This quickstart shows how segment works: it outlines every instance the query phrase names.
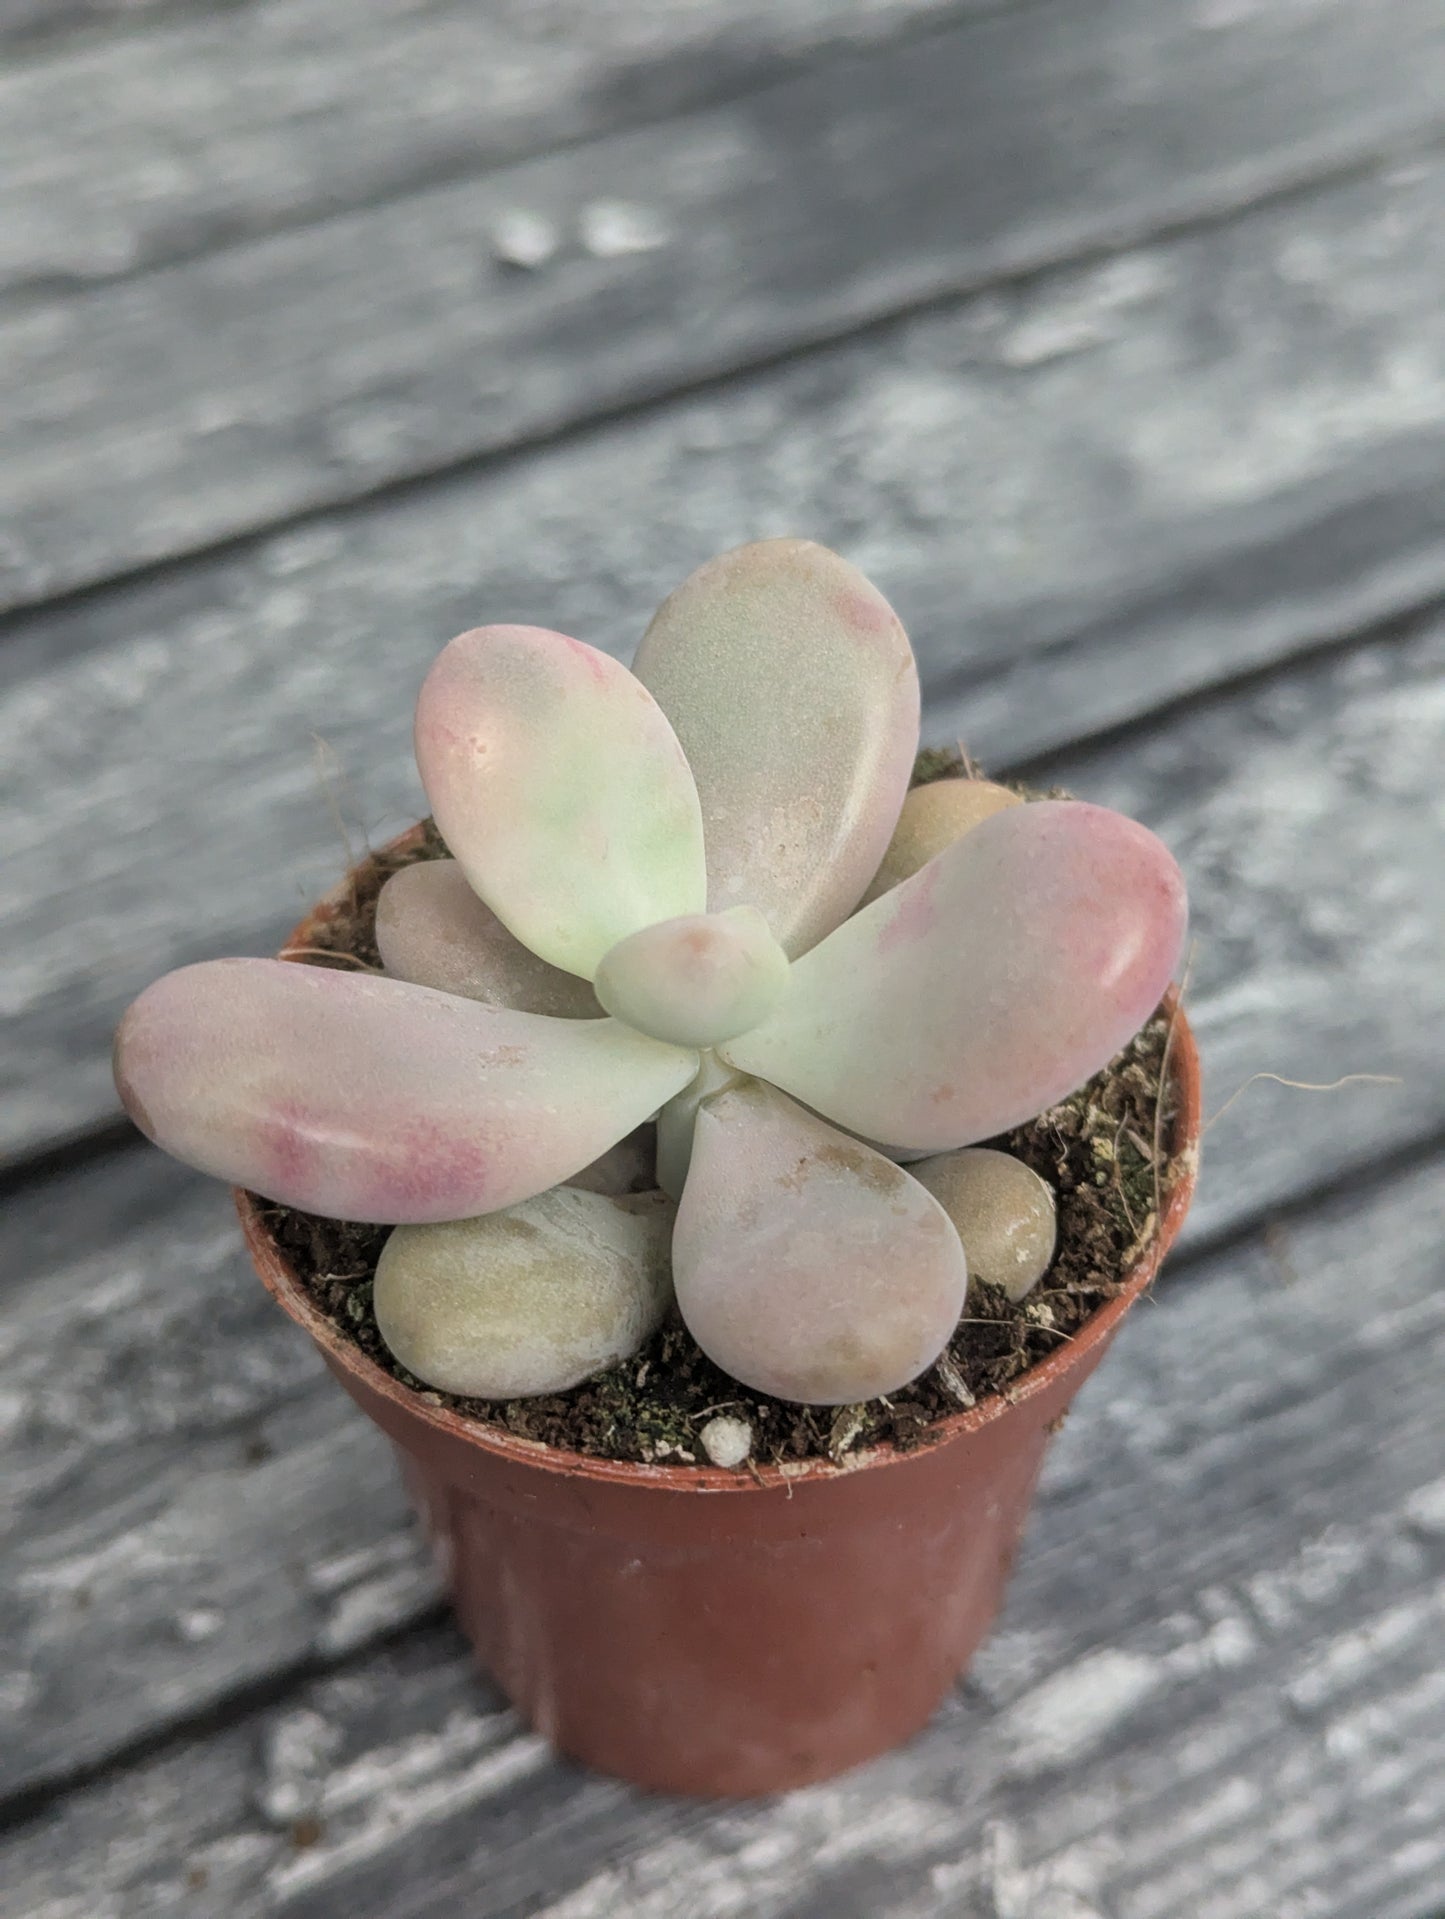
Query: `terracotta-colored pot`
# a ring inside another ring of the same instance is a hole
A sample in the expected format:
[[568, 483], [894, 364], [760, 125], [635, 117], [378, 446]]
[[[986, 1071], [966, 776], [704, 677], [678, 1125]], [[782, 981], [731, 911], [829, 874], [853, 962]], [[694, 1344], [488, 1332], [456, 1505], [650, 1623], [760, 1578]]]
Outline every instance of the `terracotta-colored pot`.
[[[565, 1754], [648, 1788], [710, 1796], [759, 1795], [826, 1778], [888, 1749], [921, 1728], [974, 1653], [992, 1621], [1022, 1532], [1048, 1439], [1179, 1231], [1193, 1191], [1192, 1150], [1151, 1250], [1114, 1297], [1055, 1355], [1025, 1374], [1010, 1391], [938, 1423], [931, 1443], [907, 1453], [884, 1447], [844, 1459], [742, 1471], [605, 1461], [539, 1445], [432, 1405], [379, 1368], [316, 1306], [244, 1193], [236, 1195], [248, 1244], [264, 1284], [312, 1337], [347, 1392], [396, 1444], [408, 1486], [426, 1522], [461, 1624], [486, 1668], [524, 1716]], [[1199, 1130], [1199, 1066], [1194, 1041], [1181, 1014], [1171, 1050], [1183, 1095], [1173, 1150], [1195, 1147]], [[291, 943], [305, 946], [335, 895], [299, 926]]]

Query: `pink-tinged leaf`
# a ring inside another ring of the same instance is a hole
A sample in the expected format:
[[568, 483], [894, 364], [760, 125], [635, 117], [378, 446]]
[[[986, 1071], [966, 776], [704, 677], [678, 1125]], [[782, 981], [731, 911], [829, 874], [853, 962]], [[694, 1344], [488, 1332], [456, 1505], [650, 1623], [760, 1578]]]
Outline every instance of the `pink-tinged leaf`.
[[1055, 1199], [1052, 1188], [1026, 1164], [1008, 1153], [976, 1146], [925, 1159], [910, 1167], [911, 1175], [938, 1199], [952, 1221], [965, 1248], [971, 1279], [1001, 1288], [1015, 1302], [1022, 1300], [1045, 1275], [1053, 1259], [1057, 1236]]
[[524, 626], [494, 626], [463, 634], [445, 648], [426, 678], [417, 704], [415, 736], [418, 765], [442, 835], [476, 892], [527, 948], [556, 967], [590, 979], [604, 953], [626, 936], [654, 922], [705, 909], [706, 881], [699, 800], [679, 742], [652, 696], [610, 656], [560, 634]]
[[284, 1203], [341, 1219], [385, 1223], [446, 1221], [501, 1209], [567, 1179], [636, 1127], [697, 1073], [697, 1055], [644, 1038], [610, 1020], [570, 1021], [494, 1007], [406, 983], [269, 960], [243, 959], [202, 963], [168, 975], [142, 993], [123, 1019], [116, 1041], [115, 1080], [126, 1108], [146, 1136], [183, 1161]]
[[487, 1399], [562, 1392], [634, 1353], [662, 1321], [672, 1297], [669, 1246], [675, 1207], [658, 1192], [616, 1199], [561, 1186], [502, 1212], [443, 1224], [399, 1226], [385, 1244], [375, 1277], [374, 1304], [378, 1328], [396, 1360], [422, 1381], [443, 1391]]
[[542, 961], [518, 941], [472, 889], [456, 860], [441, 859], [418, 862], [398, 871], [384, 883], [377, 901], [375, 934], [380, 955], [390, 977], [488, 1003], [556, 1017], [597, 1018], [602, 1013], [589, 983]]
[[1023, 803], [1021, 796], [1007, 788], [982, 779], [951, 776], [910, 789], [885, 856], [863, 899], [866, 905], [912, 875], [982, 820], [1005, 808]]
[[641, 930], [610, 950], [599, 965], [595, 982], [597, 998], [609, 1013], [655, 1038], [698, 1048], [710, 1047], [757, 1025], [780, 999], [788, 979], [788, 961], [756, 908], [738, 907], [724, 913], [682, 916]]
[[708, 1099], [697, 1116], [693, 1153], [672, 1243], [678, 1307], [699, 1345], [720, 1366], [748, 1387], [789, 1400], [815, 1404], [849, 1404], [897, 1389], [923, 1372], [943, 1350], [962, 1312], [967, 1280], [965, 1256], [957, 1234], [937, 1201], [899, 1167], [857, 1142], [846, 1138], [769, 1087], [751, 1080]]
[[759, 909], [789, 956], [805, 952], [851, 912], [878, 868], [899, 815], [917, 747], [920, 695], [907, 635], [887, 602], [859, 572], [835, 554], [809, 541], [783, 538], [744, 546], [701, 567], [662, 604], [639, 648], [633, 670], [654, 693], [682, 741], [701, 796], [706, 830], [709, 908], [715, 912], [746, 903]]
[[1075, 802], [1041, 802], [1004, 810], [983, 821], [907, 881], [862, 910], [793, 967], [788, 995], [765, 1024], [719, 1050], [731, 1064], [772, 1081], [849, 1130], [892, 1147], [941, 1151], [986, 1139], [1029, 1119], [1070, 1093], [1108, 1062], [1153, 1013], [1180, 957], [1187, 920], [1184, 883], [1168, 850], [1144, 827], [1106, 809]]

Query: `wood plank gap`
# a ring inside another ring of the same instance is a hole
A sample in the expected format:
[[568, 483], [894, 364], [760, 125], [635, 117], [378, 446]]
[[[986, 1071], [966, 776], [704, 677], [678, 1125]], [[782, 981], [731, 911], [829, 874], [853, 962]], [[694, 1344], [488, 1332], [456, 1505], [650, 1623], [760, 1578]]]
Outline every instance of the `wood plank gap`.
[[[441, 188], [485, 180], [527, 162], [564, 156], [624, 135], [665, 128], [678, 121], [759, 98], [832, 67], [847, 67], [939, 37], [1004, 12], [1015, 16], [1060, 5], [1062, 0], [940, 0], [933, 11], [909, 18], [871, 38], [863, 49], [846, 39], [821, 38], [816, 45], [766, 56], [738, 64], [729, 78], [662, 97], [655, 105], [602, 124], [583, 123], [568, 133], [546, 135], [536, 145], [525, 141], [479, 158], [441, 158], [404, 167], [376, 191], [351, 198], [332, 196], [319, 207], [302, 205], [272, 218], [262, 227], [239, 221], [213, 229], [206, 238], [157, 250], [135, 264], [101, 275], [41, 273], [0, 286], [0, 310], [21, 311], [29, 304], [130, 285], [154, 274], [222, 255], [260, 239], [292, 232], [323, 229], [333, 222], [395, 206]], [[646, 96], [648, 64], [641, 61], [618, 76]], [[37, 46], [35, 65], [41, 66], [58, 57], [49, 44]], [[23, 45], [19, 59], [7, 53], [7, 70], [17, 71], [26, 63]], [[177, 16], [167, 11], [153, 23], [160, 28], [174, 24]], [[3, 18], [0, 14], [0, 50], [6, 47]], [[728, 75], [729, 63], [719, 60], [718, 72]]]
[[[579, 411], [563, 423], [508, 438], [482, 451], [468, 453], [272, 519], [262, 519], [176, 553], [108, 570], [103, 576], [60, 590], [0, 602], [0, 658], [15, 628], [26, 626], [41, 614], [68, 614], [102, 604], [113, 595], [182, 579], [194, 566], [246, 557], [271, 538], [339, 524], [371, 511], [425, 499], [428, 493], [497, 474], [513, 464], [588, 442], [613, 430], [656, 417], [691, 401], [721, 398], [746, 389], [754, 380], [806, 364], [842, 347], [878, 342], [909, 322], [954, 316], [984, 295], [1022, 295], [1059, 274], [1100, 268], [1138, 249], [1202, 237], [1252, 213], [1283, 210], [1327, 192], [1374, 179], [1409, 161], [1423, 162], [1445, 154], [1444, 131], [1424, 141], [1392, 147], [1216, 208], [1116, 231], [1107, 238], [1019, 268], [986, 273], [862, 319], [819, 330], [788, 345], [672, 385]], [[55, 652], [36, 657], [36, 666], [55, 664]]]
[[[1120, 721], [1091, 728], [1038, 752], [1011, 758], [985, 769], [991, 775], [1036, 786], [1049, 786], [1053, 770], [1065, 758], [1107, 750], [1139, 740], [1191, 714], [1207, 712], [1233, 697], [1260, 688], [1290, 670], [1328, 664], [1364, 648], [1403, 646], [1445, 617], [1445, 596], [1433, 595], [1417, 604], [1400, 608], [1369, 627], [1303, 636], [1289, 651], [1253, 666], [1243, 667], [1226, 677], [1161, 699], [1144, 710]], [[936, 704], [965, 702], [972, 688], [988, 686], [995, 676], [984, 673], [940, 688]], [[1088, 644], [1088, 635], [1041, 649], [1035, 658], [1041, 661], [1065, 656]]]
[[[1363, 62], [1351, 0], [1319, 0], [1305, 48], [1300, 24], [1248, 12], [1208, 30], [1185, 1], [1091, 0], [1085, 15], [1056, 5], [978, 20], [868, 61], [823, 68], [665, 133], [623, 133], [589, 148], [589, 167], [543, 160], [411, 203], [406, 220], [357, 216], [84, 298], [18, 314], [0, 332], [15, 417], [3, 599], [29, 605], [342, 502], [536, 443], [586, 420], [622, 419], [640, 401], [695, 393], [740, 368], [766, 368], [889, 317], [932, 313], [970, 289], [1005, 288], [1058, 263], [1110, 259], [1129, 242], [1183, 236], [1438, 144], [1443, 129], [1431, 0], [1391, 0], [1375, 40], [1386, 66]], [[495, 257], [495, 223], [517, 207], [546, 215], [561, 249], [544, 272], [520, 275]], [[607, 200], [641, 206], [655, 227], [640, 248], [587, 245], [589, 214]], [[1074, 139], [1063, 151], [1051, 129], [1067, 107]]]
[[362, 1666], [390, 1647], [403, 1644], [448, 1626], [450, 1615], [446, 1603], [437, 1603], [406, 1623], [391, 1627], [335, 1656], [313, 1654], [216, 1696], [201, 1709], [161, 1723], [82, 1764], [39, 1775], [23, 1787], [0, 1796], [0, 1838], [44, 1817], [54, 1805], [76, 1792], [105, 1783], [172, 1750], [216, 1736], [253, 1715], [282, 1704], [290, 1695], [318, 1678], [335, 1677]]

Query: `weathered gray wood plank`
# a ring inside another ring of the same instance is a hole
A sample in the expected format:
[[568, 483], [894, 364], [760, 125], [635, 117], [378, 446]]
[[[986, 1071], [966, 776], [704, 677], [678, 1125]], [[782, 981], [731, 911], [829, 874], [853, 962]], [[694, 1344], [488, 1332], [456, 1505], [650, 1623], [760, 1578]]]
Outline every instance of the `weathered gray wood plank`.
[[5, 1580], [0, 1588], [0, 1722], [5, 1726], [4, 1787], [102, 1754], [141, 1731], [302, 1660], [330, 1657], [426, 1610], [435, 1592], [411, 1542], [385, 1442], [350, 1417], [309, 1346], [266, 1301], [242, 1257], [223, 1192], [152, 1156], [126, 1153], [14, 1201], [0, 1232], [7, 1281], [3, 1352]]
[[20, 1154], [110, 1114], [109, 1033], [124, 1002], [166, 966], [220, 951], [264, 950], [339, 869], [342, 855], [313, 765], [312, 731], [325, 733], [347, 782], [340, 801], [357, 837], [398, 827], [421, 808], [408, 740], [413, 692], [439, 643], [484, 618], [546, 619], [626, 655], [659, 596], [709, 553], [756, 534], [806, 530], [841, 546], [876, 576], [907, 617], [923, 662], [932, 738], [959, 729], [985, 761], [999, 766], [1445, 591], [1445, 229], [1437, 217], [1445, 176], [1437, 161], [960, 308], [464, 480], [268, 540], [252, 550], [22, 623], [0, 651], [0, 803], [10, 814], [0, 918], [10, 1045], [0, 1101], [0, 1139]]
[[[229, 249], [89, 295], [27, 306], [0, 323], [0, 403], [10, 423], [0, 502], [7, 529], [0, 604], [20, 605], [312, 511], [846, 331], [911, 304], [1237, 206], [1427, 136], [1445, 124], [1445, 45], [1434, 0], [1316, 0], [1306, 9], [1244, 8], [1202, 24], [1194, 0], [1081, 0], [1069, 6], [1025, 7], [763, 89], [715, 109]], [[495, 258], [497, 223], [520, 209], [546, 216], [564, 238], [556, 259], [532, 273]], [[348, 169], [370, 146], [363, 125], [343, 124]], [[406, 114], [406, 92], [388, 83], [375, 96]]]
[[1445, 1696], [1438, 1665], [1445, 1519], [1435, 1388], [1445, 1347], [1445, 1294], [1439, 1286], [1445, 1164], [1439, 1162], [1291, 1225], [1286, 1249], [1257, 1240], [1196, 1268], [1135, 1314], [1057, 1443], [1001, 1628], [931, 1730], [908, 1749], [840, 1782], [762, 1806], [712, 1809], [646, 1798], [553, 1764], [468, 1674], [451, 1633], [435, 1627], [222, 1732], [77, 1793], [12, 1839], [8, 1880], [30, 1919], [140, 1919], [175, 1912], [242, 1919], [539, 1915], [552, 1919], [1149, 1919], [1420, 1918], [1445, 1871]]
[[[410, 1619], [429, 1599], [399, 1538], [400, 1507], [375, 1440], [351, 1439], [339, 1404], [310, 1392], [320, 1370], [241, 1265], [222, 1192], [139, 1150], [19, 1194], [0, 1223], [0, 1271], [15, 1275], [7, 1290], [0, 1395], [10, 1433], [6, 1471], [15, 1572], [0, 1611], [0, 1641], [12, 1663], [0, 1683], [13, 1715], [0, 1723], [0, 1777], [11, 1784], [69, 1769], [264, 1675]], [[1258, 1067], [1316, 1080], [1353, 1070], [1400, 1071], [1407, 1084], [1316, 1096], [1255, 1087], [1209, 1135], [1195, 1241], [1208, 1240], [1441, 1127], [1445, 1061], [1445, 991], [1437, 961], [1441, 913], [1439, 760], [1445, 632], [1405, 645], [1378, 645], [1176, 720], [1098, 762], [1060, 762], [1085, 792], [1133, 807], [1176, 839], [1195, 888], [1199, 986], [1192, 996], [1214, 1106]], [[100, 1665], [122, 1680], [95, 1688]], [[1128, 1592], [1127, 1559], [1114, 1569]]]
[[0, 0], [0, 48], [29, 51], [43, 46], [48, 50], [78, 30], [123, 30], [136, 23], [152, 24], [157, 20], [188, 11], [234, 9], [259, 5], [262, 0]]
[[[675, 114], [794, 71], [823, 54], [870, 48], [897, 33], [1012, 4], [1007, 0], [700, 0], [660, 8], [643, 0], [559, 0], [543, 9], [526, 0], [355, 0], [343, 35], [321, 0], [3, 0], [0, 39], [84, 21], [141, 27], [44, 50], [0, 74], [0, 167], [13, 207], [0, 243], [0, 288], [96, 283], [278, 227], [315, 219], [645, 119]], [[86, 141], [73, 139], [75, 101], [86, 101]]]

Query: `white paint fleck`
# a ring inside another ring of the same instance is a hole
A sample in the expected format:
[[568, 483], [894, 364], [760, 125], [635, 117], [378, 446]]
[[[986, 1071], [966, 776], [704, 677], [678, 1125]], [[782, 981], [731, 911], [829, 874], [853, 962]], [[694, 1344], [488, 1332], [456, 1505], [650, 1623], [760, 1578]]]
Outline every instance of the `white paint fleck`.
[[417, 1554], [406, 1563], [348, 1590], [339, 1597], [317, 1637], [318, 1648], [330, 1657], [369, 1643], [375, 1636], [415, 1616], [437, 1598], [436, 1571], [428, 1556]]
[[269, 1878], [269, 1891], [280, 1903], [310, 1887], [328, 1882], [464, 1808], [474, 1806], [553, 1762], [551, 1748], [540, 1736], [510, 1736], [456, 1771], [450, 1769], [459, 1744], [475, 1743], [479, 1728], [495, 1735], [496, 1723], [458, 1713], [440, 1733], [380, 1751], [329, 1778], [316, 1808], [328, 1835], [337, 1829], [336, 1811], [358, 1805], [364, 1816], [339, 1834], [279, 1863]]
[[199, 1607], [180, 1611], [176, 1616], [176, 1626], [182, 1638], [191, 1643], [201, 1643], [214, 1637], [224, 1626], [224, 1614], [215, 1608]]
[[17, 1718], [34, 1706], [41, 1693], [41, 1685], [35, 1673], [28, 1667], [16, 1667], [0, 1671], [0, 1718]]
[[583, 246], [596, 258], [615, 258], [657, 250], [667, 244], [670, 234], [667, 224], [656, 211], [641, 204], [616, 200], [600, 200], [587, 204], [580, 217], [580, 229]]
[[490, 231], [493, 256], [505, 265], [525, 270], [536, 270], [554, 258], [560, 247], [560, 236], [554, 222], [542, 214], [524, 209], [512, 209], [499, 214]]
[[1411, 1527], [1432, 1537], [1445, 1537], [1445, 1478], [1441, 1478], [1417, 1490], [1407, 1501], [1404, 1510], [1405, 1519]]
[[992, 1901], [993, 1919], [1110, 1919], [1100, 1901], [1102, 1880], [1117, 1863], [1122, 1849], [1111, 1835], [1085, 1840], [1033, 1865], [1025, 1864], [1021, 1837], [1015, 1827], [1002, 1819], [989, 1822], [984, 1831], [986, 1882]]
[[1075, 1760], [1085, 1755], [1167, 1682], [1167, 1666], [1158, 1658], [1114, 1648], [1104, 1648], [1092, 1653], [1041, 1683], [1007, 1710], [1001, 1721], [1012, 1750], [1013, 1770], [1026, 1772]]
[[262, 1779], [255, 1796], [259, 1810], [272, 1823], [281, 1827], [314, 1810], [319, 1801], [326, 1772], [341, 1749], [342, 1735], [338, 1727], [315, 1710], [303, 1708], [285, 1714], [271, 1725], [263, 1742]]
[[1287, 1698], [1302, 1712], [1318, 1711], [1342, 1690], [1357, 1685], [1377, 1668], [1386, 1665], [1395, 1652], [1419, 1642], [1432, 1620], [1445, 1615], [1445, 1593], [1407, 1600], [1334, 1638], [1285, 1688]]

